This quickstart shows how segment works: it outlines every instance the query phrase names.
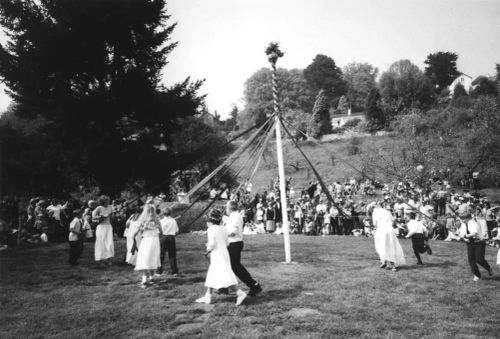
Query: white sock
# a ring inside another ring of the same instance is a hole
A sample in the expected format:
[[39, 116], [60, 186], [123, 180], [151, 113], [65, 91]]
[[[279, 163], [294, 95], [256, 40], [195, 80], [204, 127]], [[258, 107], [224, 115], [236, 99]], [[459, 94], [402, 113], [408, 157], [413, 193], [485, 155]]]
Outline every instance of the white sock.
[[143, 275], [142, 278], [142, 282], [143, 284], [147, 282], [147, 278], [146, 275]]

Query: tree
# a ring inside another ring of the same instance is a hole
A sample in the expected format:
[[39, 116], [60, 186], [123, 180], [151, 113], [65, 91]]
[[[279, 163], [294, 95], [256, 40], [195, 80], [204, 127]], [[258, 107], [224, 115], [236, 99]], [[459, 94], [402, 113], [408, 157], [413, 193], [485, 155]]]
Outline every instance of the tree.
[[328, 100], [324, 90], [320, 90], [316, 98], [315, 105], [314, 103], [313, 111], [308, 128], [308, 135], [314, 138], [317, 138], [322, 135], [327, 134], [331, 132], [331, 122], [329, 112]]
[[461, 83], [459, 83], [454, 87], [453, 92], [453, 100], [455, 100], [460, 97], [465, 96], [467, 96], [467, 93], [464, 87]]
[[343, 95], [339, 100], [337, 108], [337, 110], [336, 110], [338, 114], [347, 114], [349, 109], [349, 104], [347, 100], [346, 96]]
[[225, 121], [225, 130], [229, 132], [237, 128], [237, 120], [239, 111], [236, 105], [235, 104], [231, 110], [229, 118]]
[[370, 92], [366, 99], [365, 107], [366, 107], [365, 113], [368, 126], [369, 130], [376, 130], [381, 128], [385, 125], [386, 121], [383, 110], [380, 108], [381, 102], [381, 96], [378, 90], [375, 88], [370, 91]]
[[[244, 96], [245, 106], [238, 116], [238, 126], [245, 128], [252, 126], [257, 123], [263, 123], [266, 119], [266, 115], [273, 113], [273, 103], [271, 73], [270, 69], [266, 68], [262, 68], [246, 80], [244, 87]], [[314, 94], [308, 87], [305, 79], [302, 70], [296, 69], [288, 70], [279, 68], [277, 72], [279, 84], [279, 91], [280, 105], [283, 115], [288, 111], [293, 111], [300, 110], [306, 112], [311, 112], [314, 102]]]
[[316, 93], [320, 90], [323, 90], [328, 101], [328, 105], [336, 108], [337, 102], [341, 95], [346, 94], [346, 84], [342, 77], [342, 72], [335, 62], [332, 58], [324, 55], [318, 54], [311, 63], [304, 71], [304, 76], [311, 89]]
[[414, 108], [428, 109], [434, 101], [435, 94], [430, 80], [422, 73], [418, 67], [408, 60], [400, 60], [392, 64], [387, 71], [382, 74], [379, 82], [380, 94], [385, 101], [395, 106], [398, 114], [403, 111], [410, 108]]
[[458, 71], [456, 62], [458, 57], [457, 53], [439, 51], [435, 53], [429, 54], [424, 62], [427, 66], [425, 67], [424, 74], [431, 80], [432, 84], [437, 86], [439, 92], [448, 87], [452, 83], [454, 79], [460, 75], [460, 72]]
[[489, 95], [498, 96], [499, 92], [498, 91], [497, 84], [492, 80], [484, 76], [480, 76], [472, 82], [473, 87], [475, 84], [476, 86], [473, 91], [473, 94], [477, 96], [482, 95]]
[[[24, 1], [0, 1], [0, 23], [6, 29], [9, 42], [0, 48], [0, 77], [8, 86], [10, 95], [16, 103], [15, 115], [28, 120], [45, 119], [47, 124], [36, 133], [38, 144], [57, 153], [47, 167], [52, 177], [66, 178], [66, 186], [76, 185], [81, 178], [94, 177], [105, 192], [112, 193], [120, 189], [126, 181], [146, 177], [151, 184], [163, 180], [178, 163], [171, 149], [171, 132], [177, 129], [178, 119], [196, 114], [203, 104], [203, 97], [197, 94], [202, 82], [192, 82], [188, 79], [169, 88], [160, 85], [161, 75], [169, 54], [177, 45], [169, 40], [176, 24], [167, 24], [170, 17], [166, 10], [164, 0], [124, 0]], [[156, 145], [167, 144], [166, 151], [159, 151]], [[54, 190], [61, 189], [54, 183]]]
[[354, 111], [363, 110], [365, 109], [365, 105], [366, 99], [371, 90], [376, 87], [376, 78], [378, 74], [378, 69], [367, 63], [358, 63], [354, 62], [347, 65], [343, 68], [343, 79], [345, 80], [347, 88], [347, 97]]

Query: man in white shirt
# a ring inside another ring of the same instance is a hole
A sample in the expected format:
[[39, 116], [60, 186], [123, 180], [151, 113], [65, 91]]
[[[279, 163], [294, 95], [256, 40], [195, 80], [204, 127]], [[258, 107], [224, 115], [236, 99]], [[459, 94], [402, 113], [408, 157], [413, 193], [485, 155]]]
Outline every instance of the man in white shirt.
[[478, 264], [487, 270], [490, 276], [492, 275], [492, 269], [484, 257], [485, 255], [486, 241], [488, 238], [488, 231], [487, 227], [482, 226], [473, 219], [472, 218], [470, 213], [460, 215], [461, 224], [459, 233], [461, 238], [467, 243], [467, 253], [469, 265], [474, 276], [473, 281], [479, 281], [481, 277], [480, 272], [478, 268]]
[[228, 239], [229, 243], [228, 250], [230, 256], [231, 266], [234, 273], [241, 281], [250, 288], [248, 295], [253, 296], [262, 291], [262, 287], [254, 280], [246, 269], [241, 263], [241, 253], [243, 249], [243, 237], [242, 233], [243, 229], [243, 219], [241, 215], [238, 211], [238, 205], [236, 201], [229, 201], [226, 205], [228, 217], [226, 218], [225, 225], [228, 235]]
[[166, 252], [168, 252], [169, 261], [171, 269], [171, 272], [175, 277], [178, 273], [178, 269], [176, 259], [176, 241], [175, 237], [179, 231], [178, 225], [175, 219], [171, 217], [172, 211], [170, 208], [166, 208], [163, 210], [163, 214], [160, 221], [162, 232], [160, 239], [160, 260], [161, 266], [157, 270], [156, 275], [161, 275], [163, 272], [163, 264], [165, 257]]
[[432, 254], [431, 248], [425, 242], [426, 234], [429, 232], [421, 221], [417, 221], [415, 213], [410, 213], [409, 217], [410, 219], [407, 225], [409, 234], [405, 238], [411, 238], [413, 250], [415, 255], [417, 259], [417, 265], [424, 265], [421, 259], [420, 254], [426, 252], [430, 255]]

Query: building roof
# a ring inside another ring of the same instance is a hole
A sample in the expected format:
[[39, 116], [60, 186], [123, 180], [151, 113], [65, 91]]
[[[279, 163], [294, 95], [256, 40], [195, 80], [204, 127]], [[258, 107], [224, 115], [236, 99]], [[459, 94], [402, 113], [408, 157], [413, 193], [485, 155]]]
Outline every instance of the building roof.
[[349, 118], [358, 117], [362, 117], [366, 114], [363, 112], [358, 112], [356, 113], [352, 113], [351, 115], [345, 114], [336, 114], [331, 116], [332, 119], [337, 118]]

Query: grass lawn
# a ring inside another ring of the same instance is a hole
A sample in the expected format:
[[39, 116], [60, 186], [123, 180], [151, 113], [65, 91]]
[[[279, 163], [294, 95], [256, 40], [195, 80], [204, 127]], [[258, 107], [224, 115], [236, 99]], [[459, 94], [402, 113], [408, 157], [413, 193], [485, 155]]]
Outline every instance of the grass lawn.
[[[178, 258], [181, 274], [177, 277], [167, 275], [159, 278], [154, 286], [143, 290], [138, 287], [139, 278], [130, 267], [117, 264], [124, 254], [125, 240], [115, 242], [117, 252], [116, 265], [108, 269], [97, 268], [93, 262], [93, 245], [87, 242], [79, 267], [71, 268], [67, 265], [67, 243], [0, 252], [0, 338], [151, 338], [170, 337], [273, 338], [278, 337], [301, 338], [335, 337], [396, 338], [444, 337], [448, 338], [481, 337], [493, 338], [500, 336], [500, 273], [494, 268], [495, 275], [474, 283], [466, 261], [464, 244], [438, 241], [431, 242], [434, 252], [432, 256], [423, 255], [425, 267], [416, 267], [408, 240], [401, 240], [409, 264], [396, 273], [379, 269], [372, 238], [292, 236], [292, 257], [296, 264], [287, 265], [279, 263], [284, 259], [282, 237], [273, 235], [247, 236], [242, 260], [252, 274], [262, 283], [264, 290], [258, 297], [248, 299], [239, 307], [234, 305], [235, 296], [217, 296], [211, 305], [197, 305], [193, 301], [204, 293], [203, 284], [208, 264], [203, 256], [205, 236], [184, 234], [178, 237]], [[486, 256], [491, 265], [495, 263], [497, 249], [488, 246]]]

